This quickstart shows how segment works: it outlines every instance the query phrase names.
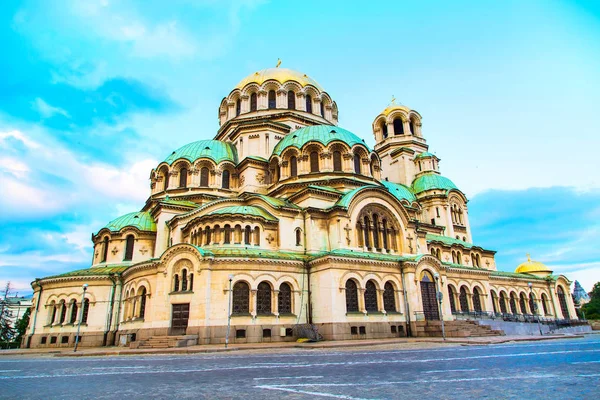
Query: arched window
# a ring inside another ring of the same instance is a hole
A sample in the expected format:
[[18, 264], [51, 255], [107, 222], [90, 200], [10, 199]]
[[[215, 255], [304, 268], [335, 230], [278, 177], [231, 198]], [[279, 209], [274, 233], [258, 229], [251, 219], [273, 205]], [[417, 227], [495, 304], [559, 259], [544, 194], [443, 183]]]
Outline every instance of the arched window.
[[396, 118], [393, 122], [394, 130], [394, 134], [397, 135], [404, 135], [404, 129], [403, 122], [401, 118]]
[[367, 312], [377, 312], [378, 310], [377, 291], [375, 283], [371, 280], [369, 280], [366, 285], [366, 289], [364, 293], [365, 308]]
[[266, 315], [271, 314], [271, 289], [270, 285], [266, 282], [261, 282], [257, 288], [257, 314], [262, 315]]
[[497, 307], [496, 303], [498, 299], [497, 298], [497, 294], [493, 291], [491, 291], [492, 301], [493, 311], [496, 315], [497, 312], [498, 314]]
[[181, 290], [183, 291], [187, 291], [188, 287], [187, 270], [185, 269], [184, 268], [181, 272]]
[[165, 191], [169, 188], [169, 184], [170, 174], [167, 168], [166, 167], [163, 171], [164, 175], [164, 183], [163, 190], [165, 190]]
[[76, 301], [77, 300], [71, 300], [70, 305], [71, 303], [71, 314], [69, 319], [69, 323], [74, 324], [77, 322], [77, 317], [78, 307]]
[[222, 173], [222, 188], [225, 189], [230, 189], [230, 174], [229, 170], [224, 170]]
[[274, 90], [270, 90], [268, 93], [268, 108], [271, 109], [275, 109], [276, 107], [276, 93]]
[[510, 304], [511, 312], [514, 314], [518, 314], [517, 303], [516, 305], [517, 301], [515, 293], [514, 292], [510, 294]]
[[127, 235], [126, 240], [126, 244], [124, 261], [131, 261], [133, 256], [134, 246], [134, 241], [135, 239], [133, 235]]
[[350, 279], [346, 283], [345, 288], [346, 302], [346, 306], [347, 312], [359, 312], [358, 299], [358, 292], [356, 283]]
[[225, 225], [224, 228], [224, 244], [230, 244], [231, 242], [231, 229], [230, 225]]
[[291, 286], [287, 283], [282, 283], [280, 286], [278, 296], [278, 306], [279, 314], [292, 314], [291, 301], [291, 294], [292, 296]]
[[388, 224], [387, 219], [383, 219], [382, 222], [383, 232], [383, 247], [384, 249], [389, 251], [388, 234]]
[[383, 300], [384, 304], [384, 310], [388, 313], [395, 312], [397, 311], [396, 306], [395, 297], [395, 293], [394, 288], [391, 282], [387, 282], [384, 286]]
[[140, 305], [139, 318], [144, 318], [145, 316], [146, 299], [147, 291], [145, 287], [142, 287], [142, 289], [140, 295]]
[[529, 295], [529, 307], [532, 314], [537, 315], [538, 313], [537, 306], [532, 292]]
[[107, 257], [108, 251], [109, 241], [108, 237], [104, 237], [103, 241], [103, 245], [101, 262], [105, 262], [107, 261]]
[[459, 252], [457, 252], [457, 262], [458, 264], [462, 264], [462, 254]]
[[250, 226], [246, 226], [244, 232], [244, 243], [247, 245], [251, 244], [251, 238], [250, 240], [251, 232], [251, 228]]
[[200, 187], [208, 187], [209, 183], [209, 169], [206, 167], [202, 167], [200, 173]]
[[374, 247], [378, 250], [380, 249], [379, 232], [379, 218], [377, 214], [373, 214], [373, 243]]
[[481, 299], [481, 294], [479, 288], [475, 287], [473, 291], [473, 303], [474, 311], [479, 312], [483, 311], [482, 310]]
[[252, 93], [250, 97], [250, 111], [256, 111], [257, 109], [257, 95], [256, 93]]
[[89, 312], [89, 299], [85, 298], [83, 304], [82, 317], [81, 322], [83, 323], [87, 323], [88, 316]]
[[455, 292], [452, 286], [449, 285], [448, 288], [448, 294], [451, 310], [451, 311], [453, 314], [457, 312], [456, 308], [455, 299]]
[[204, 233], [205, 245], [210, 245], [212, 241], [211, 234], [211, 229], [208, 225], [207, 227], [206, 225]]
[[51, 311], [53, 311], [48, 315], [51, 315], [50, 322], [50, 324], [54, 324], [56, 317], [57, 311], [57, 307], [55, 303], [52, 303], [51, 307]]
[[66, 304], [64, 300], [63, 299], [60, 303], [60, 309], [61, 307], [60, 315], [60, 319], [59, 323], [62, 324], [65, 322], [66, 316]]
[[294, 156], [293, 155], [290, 159], [290, 177], [297, 177], [297, 158]]
[[365, 247], [369, 248], [371, 247], [370, 243], [370, 221], [368, 217], [366, 215], [364, 218], [364, 232], [363, 230], [364, 236], [364, 243]]
[[287, 105], [288, 109], [293, 110], [296, 108], [296, 103], [295, 92], [290, 90], [287, 95]]
[[236, 101], [236, 116], [239, 116], [241, 112], [241, 101], [242, 100], [238, 99]]
[[249, 314], [249, 287], [247, 283], [243, 282], [238, 282], [233, 286], [232, 303], [232, 314]]
[[310, 153], [310, 164], [311, 172], [319, 172], [319, 156], [317, 152], [315, 151], [314, 151]]
[[335, 172], [342, 172], [342, 161], [341, 152], [337, 151], [334, 151], [333, 154], [333, 168]]
[[326, 110], [324, 102], [322, 102], [320, 103], [321, 115], [324, 119], [325, 117], [325, 112]]
[[413, 120], [411, 120], [409, 124], [410, 132], [411, 135], [414, 135], [415, 133], [415, 128]]
[[506, 314], [507, 312], [507, 307], [506, 300], [507, 300], [506, 296], [504, 292], [501, 292], [500, 297], [500, 305], [501, 313]]
[[312, 97], [310, 95], [306, 95], [306, 112], [311, 113], [312, 113]]
[[566, 299], [565, 293], [562, 287], [558, 285], [557, 289], [557, 293], [563, 317], [563, 319], [570, 319], [570, 315], [567, 304]]
[[460, 289], [459, 300], [462, 312], [470, 312], [467, 297], [467, 293], [466, 289], [463, 285]]
[[521, 293], [519, 297], [519, 303], [522, 315], [523, 314], [527, 314], [526, 301], [525, 294], [523, 293]]
[[384, 122], [382, 122], [381, 128], [383, 136], [384, 139], [388, 137], [388, 131], [387, 124]]
[[302, 231], [300, 228], [296, 228], [295, 233], [295, 238], [296, 246], [301, 246], [302, 244]]
[[176, 274], [174, 276], [174, 287], [173, 291], [176, 292], [180, 291], [179, 290], [179, 276], [180, 275]]
[[549, 315], [548, 309], [547, 306], [547, 298], [546, 294], [542, 294], [541, 296], [541, 300], [543, 309], [544, 315]]
[[180, 171], [179, 176], [179, 187], [182, 188], [186, 188], [187, 186], [188, 171], [186, 168], [182, 168]]
[[361, 174], [361, 160], [359, 155], [358, 154], [354, 154], [354, 160], [353, 158], [354, 164], [354, 172], [357, 174]]
[[195, 274], [191, 273], [189, 275], [189, 290], [192, 291], [193, 291], [194, 275]]
[[257, 226], [256, 226], [253, 231], [253, 244], [257, 246], [260, 246], [260, 228]]

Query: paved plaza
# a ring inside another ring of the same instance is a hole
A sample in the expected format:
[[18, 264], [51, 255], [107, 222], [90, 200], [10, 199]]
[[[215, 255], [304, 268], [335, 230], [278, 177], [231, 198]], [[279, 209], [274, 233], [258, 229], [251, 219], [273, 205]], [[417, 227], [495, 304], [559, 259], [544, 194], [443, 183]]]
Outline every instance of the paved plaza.
[[416, 398], [547, 398], [600, 398], [600, 336], [592, 335], [583, 338], [536, 342], [523, 342], [492, 345], [422, 344], [420, 349], [389, 345], [381, 347], [325, 349], [279, 349], [249, 350], [227, 353], [181, 355], [177, 354], [91, 357], [10, 356], [0, 357], [0, 397], [8, 399], [26, 398], [30, 399], [199, 398], [244, 398], [248, 399], [277, 398], [305, 399], [314, 398], [365, 399]]

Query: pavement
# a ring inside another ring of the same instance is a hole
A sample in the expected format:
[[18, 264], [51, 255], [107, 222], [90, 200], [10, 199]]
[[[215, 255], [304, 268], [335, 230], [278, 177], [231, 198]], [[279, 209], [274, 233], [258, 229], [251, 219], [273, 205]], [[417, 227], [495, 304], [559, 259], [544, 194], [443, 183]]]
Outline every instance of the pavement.
[[514, 341], [518, 337], [503, 337], [498, 339], [512, 342], [487, 345], [491, 340], [465, 340], [444, 342], [408, 340], [370, 346], [359, 346], [368, 341], [352, 341], [353, 346], [332, 348], [323, 347], [313, 348], [300, 347], [276, 348], [262, 346], [262, 350], [246, 350], [248, 346], [235, 346], [241, 350], [224, 353], [194, 354], [145, 354], [141, 352], [125, 357], [114, 356], [74, 357], [50, 357], [39, 354], [0, 357], [0, 399], [126, 399], [261, 399], [270, 398], [304, 400], [319, 398], [350, 399], [485, 399], [587, 399], [600, 398], [600, 335], [587, 335], [583, 338], [561, 337], [562, 340]]
[[243, 344], [230, 344], [227, 348], [222, 344], [199, 345], [179, 348], [153, 349], [131, 349], [127, 347], [99, 347], [89, 348], [81, 347], [74, 353], [72, 347], [0, 350], [0, 357], [29, 355], [61, 357], [106, 356], [130, 355], [215, 353], [243, 351], [266, 351], [292, 349], [316, 349], [359, 348], [376, 346], [383, 347], [426, 348], [430, 344], [453, 345], [490, 345], [515, 342], [553, 340], [583, 338], [582, 334], [559, 334], [561, 335], [527, 336], [490, 336], [482, 337], [450, 338], [444, 339], [440, 337], [402, 338], [367, 340], [350, 340], [311, 342], [304, 343], [292, 342], [251, 343]]

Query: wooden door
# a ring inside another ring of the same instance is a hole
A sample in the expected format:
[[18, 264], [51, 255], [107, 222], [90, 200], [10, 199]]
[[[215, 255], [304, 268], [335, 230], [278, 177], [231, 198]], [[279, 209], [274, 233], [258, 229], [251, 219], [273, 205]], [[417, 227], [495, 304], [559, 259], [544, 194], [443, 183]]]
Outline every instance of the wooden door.
[[172, 304], [172, 318], [170, 334], [173, 335], [185, 335], [188, 324], [189, 316], [189, 302], [184, 304]]

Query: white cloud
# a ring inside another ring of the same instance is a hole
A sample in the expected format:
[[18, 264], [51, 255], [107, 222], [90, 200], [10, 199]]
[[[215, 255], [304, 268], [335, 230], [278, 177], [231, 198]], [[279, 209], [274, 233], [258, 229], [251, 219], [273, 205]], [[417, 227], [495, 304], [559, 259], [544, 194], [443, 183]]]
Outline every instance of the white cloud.
[[0, 132], [0, 147], [4, 147], [8, 146], [8, 139], [12, 138], [17, 140], [23, 143], [27, 147], [32, 149], [36, 149], [40, 147], [40, 144], [34, 141], [27, 137], [21, 132], [17, 130], [13, 130], [6, 132]]
[[118, 169], [111, 166], [99, 164], [82, 166], [84, 173], [84, 179], [98, 194], [115, 199], [129, 199], [139, 201], [144, 201], [147, 197], [149, 193], [149, 187], [148, 182], [150, 171], [159, 163], [151, 159], [144, 159], [122, 169]]
[[54, 116], [58, 114], [58, 115], [62, 115], [65, 117], [70, 118], [68, 112], [61, 108], [52, 106], [46, 102], [42, 99], [38, 97], [32, 104], [32, 108], [38, 112], [41, 116], [45, 118], [49, 118]]
[[16, 158], [8, 157], [0, 158], [0, 171], [10, 174], [16, 178], [21, 179], [25, 177], [29, 171], [29, 167], [21, 161]]

